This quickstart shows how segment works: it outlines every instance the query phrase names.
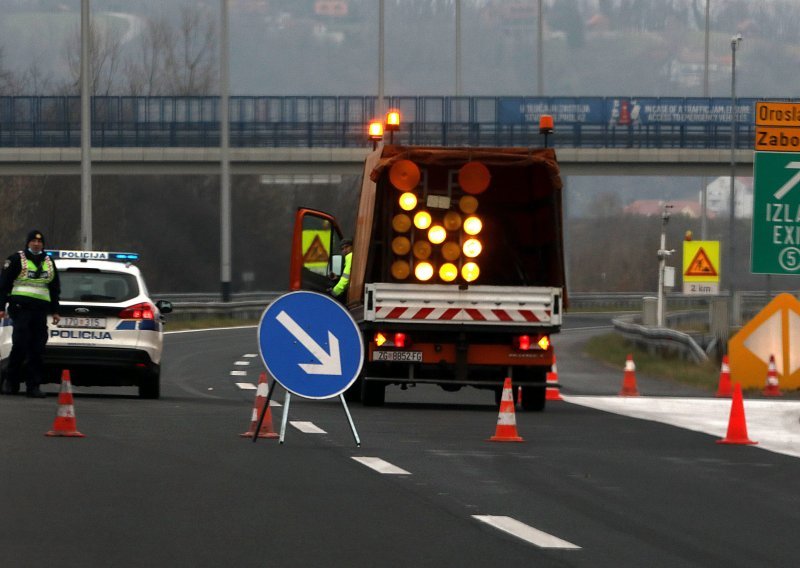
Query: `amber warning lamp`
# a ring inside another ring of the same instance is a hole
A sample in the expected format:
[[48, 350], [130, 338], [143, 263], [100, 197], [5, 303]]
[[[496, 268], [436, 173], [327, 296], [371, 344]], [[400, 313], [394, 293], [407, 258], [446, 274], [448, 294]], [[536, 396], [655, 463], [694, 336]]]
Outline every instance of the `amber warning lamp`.
[[548, 147], [547, 141], [548, 135], [552, 133], [554, 129], [554, 125], [553, 116], [544, 114], [540, 116], [539, 123], [539, 132], [544, 135], [544, 147]]
[[369, 139], [373, 142], [373, 150], [376, 149], [378, 141], [380, 141], [383, 137], [383, 126], [381, 122], [377, 120], [374, 120], [369, 123], [368, 132]]
[[399, 110], [394, 109], [390, 109], [387, 113], [385, 119], [385, 128], [390, 134], [390, 144], [393, 144], [393, 140], [394, 132], [399, 130], [400, 126], [401, 119]]

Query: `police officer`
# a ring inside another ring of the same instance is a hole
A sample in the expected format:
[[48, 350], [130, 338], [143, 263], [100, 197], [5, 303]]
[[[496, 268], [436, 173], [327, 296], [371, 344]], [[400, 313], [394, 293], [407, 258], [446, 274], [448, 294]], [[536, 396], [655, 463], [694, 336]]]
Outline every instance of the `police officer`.
[[27, 362], [26, 385], [26, 396], [40, 399], [46, 396], [40, 389], [43, 372], [44, 351], [48, 336], [47, 315], [53, 313], [53, 324], [60, 320], [58, 313], [60, 290], [59, 278], [54, 262], [44, 251], [44, 236], [39, 230], [33, 230], [27, 236], [25, 249], [9, 256], [0, 275], [0, 320], [5, 316], [6, 304], [8, 304], [8, 314], [13, 320], [12, 348], [8, 364], [8, 373], [1, 387], [3, 394], [13, 394], [19, 391], [20, 378], [23, 362]]
[[349, 286], [350, 275], [351, 271], [353, 243], [351, 239], [343, 239], [340, 244], [341, 251], [344, 256], [344, 265], [342, 273], [337, 283], [331, 290], [331, 294], [338, 299], [342, 300], [346, 300], [346, 292]]

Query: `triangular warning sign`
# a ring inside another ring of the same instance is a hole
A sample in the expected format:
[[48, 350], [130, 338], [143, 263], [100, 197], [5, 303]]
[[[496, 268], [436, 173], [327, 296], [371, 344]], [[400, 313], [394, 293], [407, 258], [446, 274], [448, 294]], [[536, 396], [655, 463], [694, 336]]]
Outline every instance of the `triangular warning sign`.
[[316, 235], [304, 254], [303, 259], [304, 264], [308, 264], [318, 262], [327, 263], [329, 256], [318, 234]]
[[703, 248], [700, 247], [683, 275], [692, 277], [711, 276], [718, 276], [717, 272]]

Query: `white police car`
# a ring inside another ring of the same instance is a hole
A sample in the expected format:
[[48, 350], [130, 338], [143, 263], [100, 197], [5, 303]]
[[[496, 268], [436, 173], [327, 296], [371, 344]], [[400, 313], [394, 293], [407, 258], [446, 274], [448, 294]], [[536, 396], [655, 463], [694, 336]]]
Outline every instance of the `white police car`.
[[[137, 386], [140, 398], [156, 398], [160, 397], [160, 367], [163, 344], [164, 315], [172, 311], [170, 301], [151, 301], [140, 269], [133, 264], [139, 255], [128, 253], [56, 250], [46, 252], [55, 260], [61, 284], [60, 321], [56, 326], [49, 322], [49, 334], [45, 356], [45, 376], [42, 382], [59, 383], [62, 369], [69, 369], [72, 383], [78, 386]], [[0, 372], [4, 372], [11, 347], [11, 320], [6, 320], [0, 328]]]

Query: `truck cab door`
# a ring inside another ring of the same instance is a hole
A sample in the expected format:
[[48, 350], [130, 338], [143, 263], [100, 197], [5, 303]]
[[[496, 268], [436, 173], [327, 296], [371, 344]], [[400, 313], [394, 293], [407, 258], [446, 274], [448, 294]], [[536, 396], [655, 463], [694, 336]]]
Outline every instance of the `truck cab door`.
[[339, 253], [342, 233], [334, 217], [323, 212], [305, 208], [299, 208], [296, 214], [292, 242], [290, 269], [290, 291], [302, 290], [315, 291], [324, 293], [335, 284], [341, 273], [343, 265], [342, 257]]

